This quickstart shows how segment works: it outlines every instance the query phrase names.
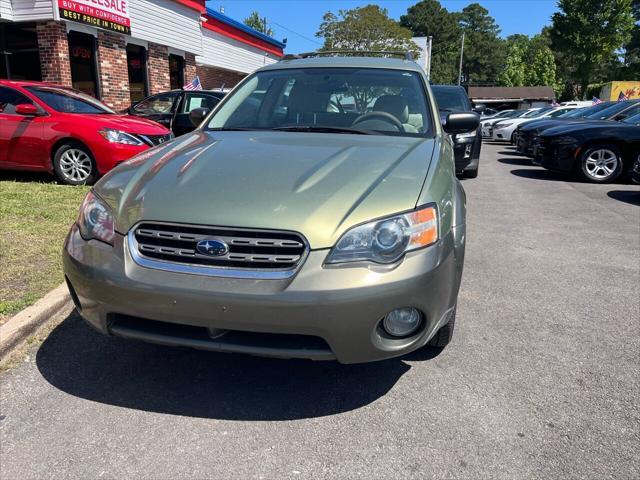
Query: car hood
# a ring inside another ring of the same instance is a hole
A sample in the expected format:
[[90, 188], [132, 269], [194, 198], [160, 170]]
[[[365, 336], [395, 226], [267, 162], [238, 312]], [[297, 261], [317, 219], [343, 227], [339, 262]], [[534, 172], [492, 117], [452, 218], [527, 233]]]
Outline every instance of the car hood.
[[98, 124], [102, 127], [115, 128], [130, 133], [150, 135], [163, 135], [169, 133], [167, 129], [161, 125], [153, 121], [146, 119], [129, 115], [115, 114], [83, 114], [82, 117], [89, 122]]
[[[597, 132], [611, 128], [623, 127], [625, 126], [616, 121], [608, 120], [599, 120], [601, 121], [592, 120], [587, 122], [578, 122], [554, 126], [545, 130], [543, 133], [546, 136], [561, 135], [570, 134], [574, 132], [582, 132], [594, 130]], [[628, 125], [629, 127], [633, 127], [632, 125]]]
[[380, 217], [414, 208], [419, 197], [433, 154], [435, 139], [420, 138], [291, 132], [211, 132], [197, 131], [136, 156], [110, 172], [94, 187], [97, 194], [110, 204], [115, 214], [116, 230], [124, 234], [140, 220], [150, 220], [207, 225], [289, 230], [303, 233], [313, 248], [329, 248], [351, 226]]
[[521, 130], [526, 131], [535, 130], [539, 130], [541, 131], [550, 128], [567, 125], [581, 124], [590, 122], [592, 120], [580, 119], [569, 119], [553, 118], [547, 119], [546, 118], [532, 121], [523, 126]]

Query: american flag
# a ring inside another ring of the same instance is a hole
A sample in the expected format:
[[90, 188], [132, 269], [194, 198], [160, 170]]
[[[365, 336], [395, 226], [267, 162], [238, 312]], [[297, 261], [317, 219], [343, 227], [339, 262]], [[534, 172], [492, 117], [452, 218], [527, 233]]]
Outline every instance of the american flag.
[[183, 90], [202, 90], [202, 86], [200, 80], [198, 76], [196, 76], [195, 79], [183, 86]]
[[626, 101], [630, 99], [629, 98], [625, 93], [621, 92], [620, 93], [617, 101], [620, 102]]
[[593, 97], [592, 104], [593, 105], [597, 105], [601, 103], [603, 103], [603, 101], [597, 97]]

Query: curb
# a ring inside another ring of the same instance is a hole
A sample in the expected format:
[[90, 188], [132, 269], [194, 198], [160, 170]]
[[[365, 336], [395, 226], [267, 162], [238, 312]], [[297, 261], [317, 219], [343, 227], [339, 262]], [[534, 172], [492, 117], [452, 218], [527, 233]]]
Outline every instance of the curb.
[[0, 326], [0, 363], [4, 363], [18, 347], [22, 346], [27, 339], [57, 314], [65, 309], [73, 310], [73, 304], [69, 295], [66, 284], [62, 283], [44, 297], [31, 306], [26, 308], [9, 319], [4, 325]]

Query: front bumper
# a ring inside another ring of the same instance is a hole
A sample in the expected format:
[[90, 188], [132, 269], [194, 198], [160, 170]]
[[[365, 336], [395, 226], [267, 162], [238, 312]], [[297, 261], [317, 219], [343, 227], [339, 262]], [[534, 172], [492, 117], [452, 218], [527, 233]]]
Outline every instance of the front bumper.
[[479, 133], [472, 137], [463, 137], [461, 138], [457, 137], [454, 142], [455, 169], [457, 173], [463, 172], [467, 167], [477, 165], [481, 149], [482, 137]]
[[574, 168], [576, 160], [577, 145], [562, 145], [552, 144], [548, 142], [538, 140], [534, 143], [533, 150], [533, 156], [532, 163], [536, 165], [541, 166], [550, 170], [565, 172], [571, 172]]
[[492, 139], [495, 141], [511, 141], [512, 128], [504, 128], [502, 129], [493, 129], [492, 134]]
[[131, 158], [136, 155], [145, 151], [152, 147], [148, 145], [108, 144], [104, 142], [106, 145], [101, 148], [93, 151], [98, 171], [101, 176], [105, 174], [119, 164]]
[[[63, 255], [64, 271], [79, 312], [85, 320], [102, 333], [129, 337], [163, 344], [189, 346], [208, 350], [245, 353], [288, 358], [335, 359], [343, 363], [359, 363], [399, 356], [424, 346], [437, 330], [447, 322], [456, 302], [462, 271], [464, 253], [465, 225], [459, 226], [433, 246], [408, 254], [399, 265], [388, 267], [370, 265], [323, 267], [328, 250], [311, 251], [304, 264], [294, 277], [283, 280], [232, 279], [169, 272], [141, 267], [132, 259], [126, 237], [116, 234], [114, 248], [95, 240], [84, 241], [74, 225], [66, 240]], [[418, 308], [424, 315], [423, 328], [408, 339], [393, 339], [385, 335], [379, 327], [380, 320], [391, 310], [407, 306]], [[170, 328], [164, 330], [153, 327], [161, 325], [199, 327], [199, 336], [185, 335]], [[317, 342], [295, 344], [300, 336], [313, 337]], [[253, 332], [252, 342], [242, 338], [242, 332]], [[283, 336], [292, 341], [281, 342]]]

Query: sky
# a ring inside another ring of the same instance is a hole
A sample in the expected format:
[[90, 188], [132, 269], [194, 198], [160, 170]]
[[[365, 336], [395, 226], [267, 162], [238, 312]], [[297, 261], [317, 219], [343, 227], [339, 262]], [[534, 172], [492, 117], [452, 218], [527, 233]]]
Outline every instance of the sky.
[[[276, 39], [288, 38], [286, 53], [298, 53], [318, 49], [322, 44], [322, 40], [314, 36], [325, 12], [347, 9], [374, 3], [386, 8], [392, 18], [397, 19], [406, 12], [407, 8], [415, 4], [418, 0], [409, 1], [405, 0], [371, 0], [367, 1], [353, 0], [207, 0], [207, 7], [218, 11], [223, 6], [225, 14], [239, 21], [244, 20], [252, 11], [257, 10], [267, 21], [270, 27], [274, 30]], [[474, 0], [486, 8], [496, 20], [501, 29], [503, 37], [516, 33], [534, 35], [550, 22], [550, 17], [556, 10], [556, 0]], [[441, 0], [441, 4], [450, 11], [461, 11], [467, 4], [475, 2], [470, 0]]]

